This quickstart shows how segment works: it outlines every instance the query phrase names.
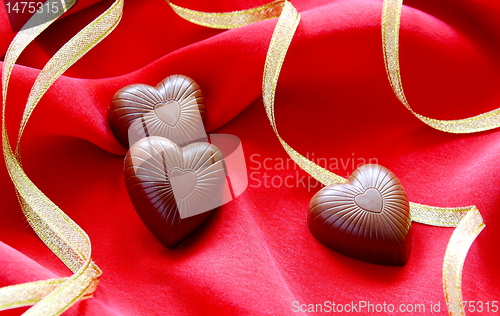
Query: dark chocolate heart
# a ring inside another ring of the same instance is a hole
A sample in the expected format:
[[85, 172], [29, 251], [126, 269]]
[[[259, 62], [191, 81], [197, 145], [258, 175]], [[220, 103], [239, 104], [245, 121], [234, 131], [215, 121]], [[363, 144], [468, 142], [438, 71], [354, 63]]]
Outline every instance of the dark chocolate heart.
[[206, 141], [206, 134], [203, 124], [203, 120], [205, 113], [204, 99], [198, 84], [188, 77], [181, 75], [174, 75], [165, 79], [155, 87], [142, 84], [135, 84], [122, 88], [115, 94], [108, 113], [108, 120], [113, 133], [124, 147], [128, 148], [132, 144], [145, 137], [152, 136], [159, 136], [167, 138], [181, 146], [196, 141]]
[[408, 260], [411, 248], [410, 231], [411, 223], [409, 203], [403, 187], [395, 175], [386, 168], [378, 165], [363, 165], [353, 172], [346, 184], [336, 184], [327, 186], [322, 189], [311, 199], [308, 217], [308, 225], [311, 232], [319, 241], [334, 250], [347, 256], [367, 262], [386, 265], [405, 265]]
[[139, 216], [152, 233], [168, 248], [173, 248], [186, 239], [198, 229], [211, 213], [213, 209], [223, 204], [224, 194], [228, 194], [224, 162], [222, 154], [217, 147], [208, 143], [193, 143], [181, 148], [171, 141], [165, 138], [153, 136], [142, 139], [134, 144], [127, 153], [125, 161], [125, 182], [131, 200]]

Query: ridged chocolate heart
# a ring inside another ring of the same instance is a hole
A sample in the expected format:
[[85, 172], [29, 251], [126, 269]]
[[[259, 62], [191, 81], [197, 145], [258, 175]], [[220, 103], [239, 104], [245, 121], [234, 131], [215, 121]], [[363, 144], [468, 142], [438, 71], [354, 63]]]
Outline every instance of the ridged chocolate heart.
[[152, 233], [168, 248], [174, 248], [197, 230], [208, 217], [213, 209], [223, 204], [224, 195], [228, 193], [223, 155], [216, 146], [206, 143], [193, 143], [181, 148], [171, 141], [165, 138], [153, 136], [145, 138], [135, 143], [127, 153], [125, 161], [125, 182], [131, 200], [139, 216]]
[[165, 79], [155, 87], [142, 84], [135, 84], [122, 88], [115, 94], [108, 113], [108, 121], [113, 132], [122, 145], [126, 148], [142, 138], [150, 136], [161, 136], [169, 139], [181, 146], [196, 141], [206, 141], [206, 134], [203, 124], [203, 120], [205, 113], [204, 99], [198, 84], [188, 77], [181, 75], [174, 75]]
[[386, 168], [378, 165], [363, 165], [353, 172], [346, 184], [336, 184], [327, 186], [322, 189], [311, 199], [308, 217], [308, 225], [311, 232], [319, 241], [334, 250], [347, 256], [367, 262], [379, 264], [399, 266], [407, 263], [411, 248], [410, 231], [411, 223], [409, 203], [403, 187], [395, 175]]

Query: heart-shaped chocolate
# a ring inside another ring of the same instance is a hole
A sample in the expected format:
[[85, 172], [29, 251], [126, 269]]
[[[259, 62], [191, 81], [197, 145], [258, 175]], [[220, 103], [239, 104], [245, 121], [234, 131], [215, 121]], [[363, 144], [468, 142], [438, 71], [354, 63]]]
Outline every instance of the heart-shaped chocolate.
[[368, 164], [360, 167], [352, 173], [346, 184], [336, 184], [327, 186], [317, 192], [311, 200], [308, 218], [308, 225], [311, 232], [318, 240], [335, 251], [350, 257], [364, 261], [378, 264], [399, 266], [407, 263], [411, 248], [410, 231], [411, 223], [409, 203], [405, 192], [400, 182], [393, 173], [386, 168], [378, 165]]
[[206, 134], [203, 124], [203, 120], [205, 113], [204, 99], [198, 84], [188, 77], [181, 75], [174, 75], [165, 79], [155, 87], [142, 84], [135, 84], [122, 88], [115, 94], [108, 113], [108, 121], [113, 132], [122, 145], [127, 148], [132, 144], [145, 137], [152, 136], [161, 136], [169, 139], [181, 146], [197, 141], [206, 141]]
[[142, 139], [134, 144], [127, 153], [125, 161], [125, 182], [131, 200], [139, 216], [152, 233], [168, 248], [173, 248], [189, 237], [207, 218], [215, 207], [222, 205], [230, 192], [227, 186], [223, 156], [217, 147], [208, 143], [193, 143], [181, 148], [171, 141], [165, 138], [153, 136]]

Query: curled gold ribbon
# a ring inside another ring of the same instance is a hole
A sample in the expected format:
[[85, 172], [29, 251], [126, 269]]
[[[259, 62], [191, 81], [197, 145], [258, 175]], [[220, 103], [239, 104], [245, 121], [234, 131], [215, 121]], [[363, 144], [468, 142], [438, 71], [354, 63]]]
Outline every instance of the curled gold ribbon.
[[[465, 315], [462, 300], [461, 282], [463, 266], [468, 250], [485, 225], [479, 211], [475, 206], [441, 209], [419, 204], [412, 203], [411, 208], [412, 218], [419, 222], [431, 225], [456, 227], [447, 247], [443, 262], [443, 285], [447, 307], [450, 315]], [[473, 117], [456, 120], [439, 120], [420, 115], [412, 109], [405, 95], [402, 84], [399, 61], [399, 34], [403, 0], [384, 0], [382, 11], [382, 37], [384, 60], [387, 75], [393, 91], [401, 103], [414, 115], [424, 123], [438, 130], [451, 133], [471, 133], [489, 130], [500, 127], [500, 108]]]
[[231, 29], [257, 22], [278, 17], [282, 11], [285, 0], [276, 0], [258, 7], [238, 11], [214, 13], [197, 11], [181, 7], [174, 4], [171, 1], [167, 0], [165, 1], [170, 5], [174, 12], [184, 19], [192, 23], [211, 28], [220, 29]]
[[229, 12], [213, 13], [196, 11], [181, 7], [174, 4], [168, 0], [165, 0], [179, 16], [193, 23], [207, 27], [219, 29], [230, 29], [269, 19], [278, 17], [282, 10], [285, 0], [277, 0], [261, 6], [250, 9], [238, 11]]
[[500, 108], [473, 117], [456, 120], [438, 120], [421, 115], [415, 112], [411, 107], [405, 95], [402, 85], [399, 61], [399, 36], [400, 24], [403, 0], [385, 0], [383, 4], [382, 21], [382, 32], [384, 59], [387, 74], [393, 91], [402, 104], [414, 115], [426, 124], [441, 131], [452, 133], [474, 133], [494, 129], [500, 127]]
[[[39, 74], [29, 95], [19, 130], [15, 153], [13, 152], [8, 136], [6, 124], [6, 105], [9, 80], [16, 61], [24, 49], [45, 29], [77, 1], [71, 0], [63, 8], [48, 19], [45, 10], [36, 13], [14, 38], [7, 52], [2, 73], [2, 142], [4, 158], [9, 175], [14, 184], [22, 210], [31, 226], [42, 240], [74, 274], [67, 278], [45, 280], [9, 286], [0, 289], [0, 310], [8, 309], [36, 304], [25, 313], [25, 315], [60, 315], [80, 299], [92, 296], [102, 272], [91, 259], [91, 243], [86, 233], [36, 187], [23, 170], [20, 158], [20, 140], [28, 120], [39, 101], [57, 78], [89, 50], [95, 46], [113, 30], [121, 19], [123, 8], [123, 0], [116, 0], [112, 6], [82, 30], [63, 46], [49, 61]], [[50, 4], [61, 0], [49, 0], [44, 4], [52, 8]]]
[[462, 299], [461, 285], [463, 265], [469, 249], [472, 244], [479, 233], [484, 229], [485, 225], [479, 212], [475, 207], [466, 214], [457, 226], [452, 235], [448, 244], [444, 258], [442, 275], [445, 298], [450, 315], [465, 315]]

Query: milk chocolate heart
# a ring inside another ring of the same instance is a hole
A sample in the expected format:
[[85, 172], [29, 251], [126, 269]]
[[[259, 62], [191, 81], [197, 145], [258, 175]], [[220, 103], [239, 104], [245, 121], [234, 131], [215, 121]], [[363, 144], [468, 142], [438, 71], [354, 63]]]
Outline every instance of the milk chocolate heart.
[[140, 139], [150, 136], [161, 136], [169, 139], [181, 146], [196, 141], [206, 141], [206, 133], [203, 125], [204, 111], [204, 100], [199, 86], [192, 79], [182, 75], [174, 75], [165, 79], [155, 87], [142, 84], [135, 84], [122, 88], [115, 94], [108, 113], [108, 120], [113, 132], [122, 145], [127, 148]]
[[334, 250], [347, 256], [367, 262], [386, 265], [405, 265], [408, 260], [411, 248], [410, 231], [411, 223], [409, 203], [402, 185], [393, 173], [380, 165], [363, 165], [353, 172], [346, 184], [336, 184], [327, 186], [322, 189], [311, 199], [308, 217], [308, 225], [311, 232], [319, 241]]
[[222, 154], [217, 147], [208, 143], [193, 143], [181, 148], [171, 141], [165, 138], [153, 136], [145, 138], [135, 143], [127, 153], [125, 161], [125, 182], [131, 200], [139, 216], [152, 233], [168, 248], [174, 248], [196, 231], [207, 218], [213, 209], [223, 204], [226, 195], [231, 193], [227, 187], [225, 168]]

